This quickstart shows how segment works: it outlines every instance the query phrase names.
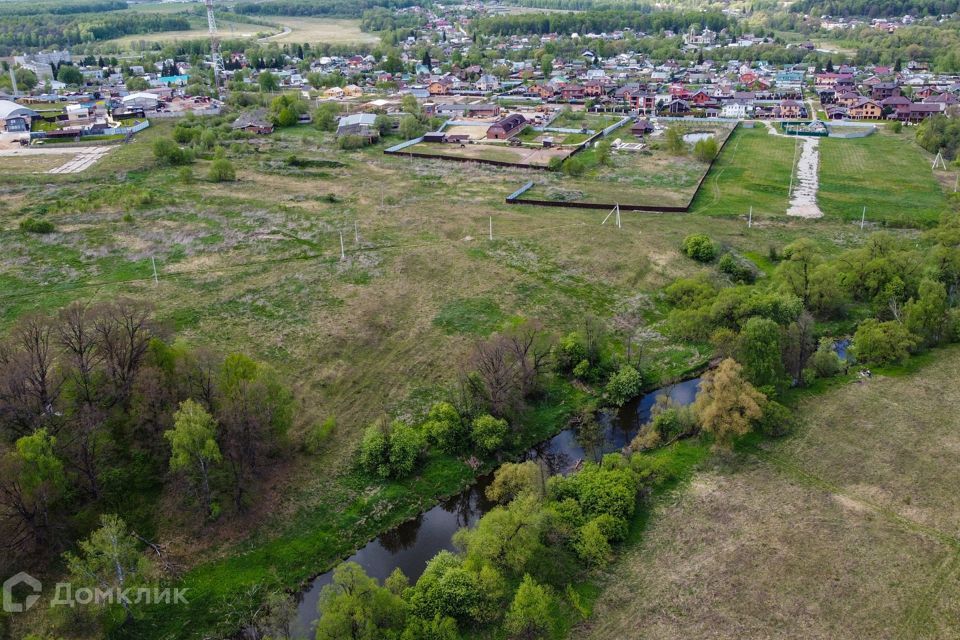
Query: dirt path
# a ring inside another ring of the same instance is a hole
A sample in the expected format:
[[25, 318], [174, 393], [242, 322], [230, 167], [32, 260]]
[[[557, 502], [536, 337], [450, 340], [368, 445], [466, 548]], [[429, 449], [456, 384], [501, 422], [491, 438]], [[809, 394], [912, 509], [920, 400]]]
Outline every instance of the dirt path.
[[790, 216], [808, 218], [821, 218], [824, 214], [817, 204], [816, 198], [819, 186], [819, 138], [802, 138], [802, 151], [795, 170], [796, 175], [793, 181], [793, 190], [791, 194], [790, 205], [786, 213]]

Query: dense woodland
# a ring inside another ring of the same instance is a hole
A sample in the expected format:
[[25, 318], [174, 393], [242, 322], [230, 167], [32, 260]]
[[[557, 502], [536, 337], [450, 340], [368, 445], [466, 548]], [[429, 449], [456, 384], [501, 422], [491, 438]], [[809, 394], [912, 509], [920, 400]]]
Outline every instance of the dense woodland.
[[475, 30], [480, 33], [490, 35], [519, 35], [557, 33], [567, 35], [575, 32], [580, 34], [606, 32], [627, 28], [644, 32], [657, 34], [669, 29], [676, 33], [685, 32], [692, 26], [700, 28], [706, 27], [718, 32], [723, 29], [735, 29], [736, 23], [720, 12], [692, 12], [654, 11], [648, 7], [637, 10], [594, 10], [577, 13], [533, 13], [485, 18], [476, 21]]
[[946, 15], [956, 13], [960, 8], [959, 0], [801, 0], [791, 5], [791, 11], [812, 14], [817, 16], [824, 15], [848, 17], [865, 17], [870, 18], [912, 16], [918, 17]]
[[190, 21], [182, 15], [168, 15], [152, 13], [130, 13], [110, 12], [102, 14], [90, 13], [63, 15], [51, 13], [30, 13], [14, 15], [10, 14], [0, 16], [0, 55], [8, 55], [14, 52], [47, 48], [63, 48], [78, 44], [95, 42], [128, 35], [153, 33], [165, 31], [191, 29]]
[[383, 8], [391, 10], [419, 5], [415, 0], [312, 0], [304, 2], [284, 0], [272, 0], [268, 2], [239, 2], [232, 9], [237, 13], [251, 15], [278, 15], [323, 16], [341, 18], [361, 18], [366, 10], [378, 8]]

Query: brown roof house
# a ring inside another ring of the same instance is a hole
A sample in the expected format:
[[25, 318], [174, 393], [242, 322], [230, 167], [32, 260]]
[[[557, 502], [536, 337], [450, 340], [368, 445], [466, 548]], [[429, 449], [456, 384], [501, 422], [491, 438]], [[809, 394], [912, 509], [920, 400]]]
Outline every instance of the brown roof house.
[[524, 116], [517, 114], [511, 114], [491, 125], [488, 129], [486, 135], [487, 139], [502, 140], [506, 140], [512, 137], [521, 131], [525, 127], [526, 123]]

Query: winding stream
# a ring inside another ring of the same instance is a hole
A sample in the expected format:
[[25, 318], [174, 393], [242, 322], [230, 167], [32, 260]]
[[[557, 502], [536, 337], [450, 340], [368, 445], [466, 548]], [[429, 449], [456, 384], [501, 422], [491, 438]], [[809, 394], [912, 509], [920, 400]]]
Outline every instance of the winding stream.
[[[419, 578], [429, 560], [441, 550], [453, 550], [452, 536], [460, 528], [473, 526], [479, 518], [494, 506], [483, 494], [492, 479], [493, 473], [478, 478], [476, 483], [459, 494], [442, 501], [435, 507], [377, 537], [346, 560], [360, 564], [369, 575], [382, 581], [398, 566], [413, 583]], [[657, 396], [666, 394], [679, 405], [692, 404], [701, 378], [696, 378], [650, 392], [625, 405], [618, 414], [601, 416], [601, 423], [605, 428], [603, 444], [588, 453], [578, 440], [575, 428], [566, 429], [529, 450], [525, 459], [542, 460], [551, 474], [568, 473], [582, 460], [598, 459], [600, 455], [620, 450], [629, 443], [643, 424], [647, 422]], [[301, 595], [292, 627], [292, 637], [298, 639], [312, 638], [314, 625], [318, 615], [318, 603], [321, 589], [332, 581], [332, 570], [317, 577]]]

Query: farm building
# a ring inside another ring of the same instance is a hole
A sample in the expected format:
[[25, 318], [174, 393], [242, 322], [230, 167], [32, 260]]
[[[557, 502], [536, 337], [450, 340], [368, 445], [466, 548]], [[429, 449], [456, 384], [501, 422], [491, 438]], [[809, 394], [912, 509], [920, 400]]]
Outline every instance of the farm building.
[[5, 100], [0, 100], [0, 125], [2, 125], [2, 130], [8, 132], [29, 132], [32, 119], [38, 115], [37, 112], [11, 101]]
[[363, 113], [340, 117], [336, 134], [339, 137], [350, 135], [363, 137], [369, 140], [373, 140], [379, 138], [379, 132], [376, 126], [376, 115]]
[[262, 109], [252, 112], [243, 114], [236, 119], [231, 125], [232, 129], [246, 131], [250, 133], [261, 134], [269, 134], [273, 132], [274, 126], [270, 121], [266, 119], [266, 109]]
[[145, 92], [135, 92], [123, 97], [122, 100], [124, 107], [131, 108], [140, 108], [146, 111], [155, 110], [159, 102], [158, 94]]
[[517, 114], [512, 114], [489, 126], [485, 137], [496, 140], [507, 140], [521, 131], [527, 123], [523, 115]]
[[654, 127], [650, 121], [646, 119], [638, 119], [631, 127], [631, 132], [634, 136], [641, 137], [654, 132]]

